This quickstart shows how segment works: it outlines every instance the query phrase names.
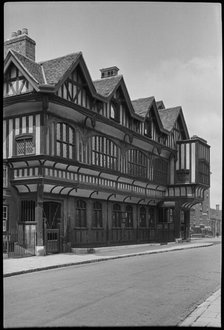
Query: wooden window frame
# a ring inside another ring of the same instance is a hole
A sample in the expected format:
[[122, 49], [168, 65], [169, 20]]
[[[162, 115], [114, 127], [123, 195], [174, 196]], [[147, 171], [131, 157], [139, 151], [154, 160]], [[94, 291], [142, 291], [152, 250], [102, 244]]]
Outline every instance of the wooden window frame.
[[76, 203], [76, 212], [75, 227], [80, 228], [86, 228], [87, 226], [87, 205], [85, 201], [81, 199], [78, 199]]
[[35, 210], [36, 204], [35, 200], [31, 200], [25, 199], [20, 201], [20, 222], [34, 222], [35, 220]]
[[114, 205], [113, 203], [112, 214], [112, 228], [121, 228], [122, 218], [122, 216], [121, 205], [117, 203], [115, 203]]
[[134, 176], [146, 178], [147, 176], [147, 167], [148, 159], [146, 155], [144, 153], [137, 149], [129, 149], [127, 152], [127, 174]]
[[[23, 134], [16, 136], [15, 140], [16, 146], [16, 156], [33, 155], [35, 154], [35, 147], [34, 138], [33, 134]], [[33, 142], [32, 143], [33, 152], [27, 152], [27, 142], [29, 141]], [[18, 153], [18, 143], [22, 143], [21, 142], [23, 143], [24, 153]]]
[[[60, 157], [71, 159], [74, 159], [75, 138], [75, 131], [73, 127], [68, 124], [64, 122], [58, 122], [56, 126], [56, 155]], [[70, 130], [71, 128], [72, 136], [72, 142], [70, 139]], [[63, 136], [64, 134], [63, 125], [65, 125], [65, 136]], [[70, 153], [70, 147], [71, 149], [71, 156]], [[65, 150], [65, 155], [64, 153]]]
[[95, 228], [103, 228], [103, 224], [102, 207], [102, 203], [101, 203], [97, 201], [93, 203], [93, 214], [92, 227]]
[[119, 157], [119, 147], [111, 140], [103, 136], [97, 135], [96, 135], [92, 137], [91, 146], [91, 155], [92, 157], [91, 164], [94, 165], [106, 168], [112, 170], [118, 171], [119, 169], [118, 161]]

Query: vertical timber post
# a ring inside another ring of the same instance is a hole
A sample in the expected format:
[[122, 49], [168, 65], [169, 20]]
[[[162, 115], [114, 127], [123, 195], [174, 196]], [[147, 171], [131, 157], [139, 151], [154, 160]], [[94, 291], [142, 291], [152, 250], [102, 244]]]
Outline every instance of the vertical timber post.
[[180, 214], [181, 208], [181, 204], [180, 202], [176, 202], [175, 208], [174, 219], [174, 239], [177, 239], [181, 237], [181, 223]]
[[39, 256], [44, 255], [46, 254], [45, 239], [44, 237], [45, 233], [44, 228], [43, 209], [43, 184], [41, 183], [42, 184], [38, 184], [37, 191], [37, 198], [35, 210], [35, 219], [37, 224], [36, 226], [36, 230], [37, 236], [36, 243], [35, 254]]

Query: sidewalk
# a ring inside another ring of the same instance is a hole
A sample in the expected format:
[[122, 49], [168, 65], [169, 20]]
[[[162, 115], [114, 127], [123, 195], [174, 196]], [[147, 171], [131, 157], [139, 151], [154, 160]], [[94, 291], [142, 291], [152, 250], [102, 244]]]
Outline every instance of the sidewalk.
[[177, 326], [181, 327], [220, 327], [221, 329], [221, 289], [219, 289], [208, 298], [201, 304], [182, 322]]
[[144, 244], [120, 246], [114, 246], [98, 248], [95, 248], [95, 253], [76, 254], [72, 253], [65, 253], [55, 254], [43, 256], [34, 256], [22, 258], [9, 258], [3, 259], [3, 277], [12, 276], [31, 272], [63, 267], [95, 262], [104, 261], [113, 259], [129, 257], [146, 254], [168, 252], [185, 249], [206, 247], [214, 244], [210, 242], [204, 242], [195, 240], [190, 242], [177, 243], [173, 242], [166, 245], [154, 244]]

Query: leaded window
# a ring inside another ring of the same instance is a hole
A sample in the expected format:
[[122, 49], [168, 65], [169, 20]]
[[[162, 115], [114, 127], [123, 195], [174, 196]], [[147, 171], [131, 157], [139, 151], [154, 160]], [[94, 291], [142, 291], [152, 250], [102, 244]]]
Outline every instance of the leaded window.
[[64, 123], [57, 123], [56, 147], [57, 152], [57, 156], [61, 156], [62, 157], [71, 159], [73, 158], [74, 148], [74, 129], [68, 125]]
[[86, 214], [86, 202], [82, 200], [78, 200], [77, 202], [76, 215], [76, 227], [86, 227], [87, 223]]
[[33, 137], [29, 136], [23, 136], [16, 138], [16, 153], [18, 156], [21, 155], [29, 155], [34, 154], [34, 146]]

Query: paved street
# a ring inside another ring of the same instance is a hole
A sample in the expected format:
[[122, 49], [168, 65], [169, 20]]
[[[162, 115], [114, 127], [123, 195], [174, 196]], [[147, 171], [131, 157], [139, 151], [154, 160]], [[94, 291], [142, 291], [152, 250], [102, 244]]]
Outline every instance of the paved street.
[[208, 247], [133, 257], [73, 266], [4, 278], [4, 327], [61, 326], [129, 326], [176, 325], [182, 321], [199, 303], [203, 301], [220, 286], [221, 271], [220, 250], [221, 246], [219, 244]]

